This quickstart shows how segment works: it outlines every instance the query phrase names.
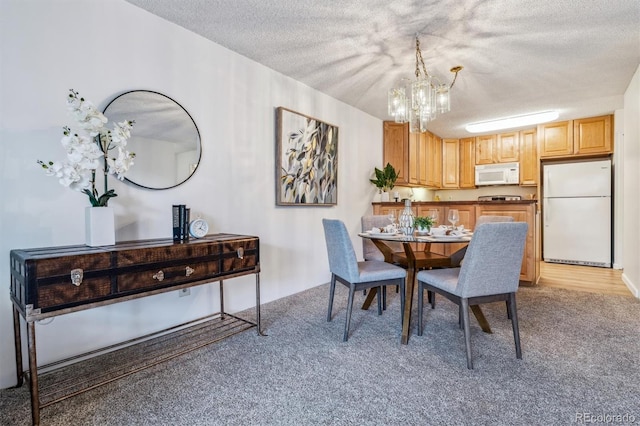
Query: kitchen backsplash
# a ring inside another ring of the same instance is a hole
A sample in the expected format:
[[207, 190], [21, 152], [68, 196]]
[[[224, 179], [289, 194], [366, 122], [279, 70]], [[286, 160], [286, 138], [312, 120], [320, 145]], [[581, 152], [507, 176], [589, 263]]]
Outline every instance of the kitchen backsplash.
[[424, 188], [395, 187], [391, 192], [398, 191], [400, 199], [409, 198], [415, 201], [434, 201], [438, 196], [441, 201], [475, 201], [479, 196], [494, 195], [520, 195], [523, 199], [527, 199], [531, 193], [534, 197], [536, 193], [536, 187], [521, 187], [517, 185], [501, 185], [497, 186], [488, 186], [475, 189], [436, 190]]

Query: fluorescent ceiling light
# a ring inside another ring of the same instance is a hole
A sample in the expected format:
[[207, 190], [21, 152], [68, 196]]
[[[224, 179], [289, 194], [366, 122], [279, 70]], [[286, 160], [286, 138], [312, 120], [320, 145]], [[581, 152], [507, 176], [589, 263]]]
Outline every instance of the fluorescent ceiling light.
[[470, 124], [465, 127], [468, 132], [472, 133], [476, 133], [513, 128], [537, 124], [552, 121], [559, 117], [559, 113], [556, 111], [546, 111], [537, 113], [519, 116], [510, 117], [489, 121]]

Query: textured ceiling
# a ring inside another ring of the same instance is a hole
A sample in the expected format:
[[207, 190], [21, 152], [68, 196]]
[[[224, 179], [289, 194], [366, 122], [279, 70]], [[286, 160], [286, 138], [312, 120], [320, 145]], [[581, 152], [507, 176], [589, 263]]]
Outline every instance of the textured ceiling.
[[419, 33], [423, 56], [429, 73], [446, 82], [451, 81], [450, 67], [464, 65], [452, 91], [452, 111], [437, 118], [428, 128], [436, 134], [447, 137], [469, 137], [463, 126], [467, 123], [551, 109], [560, 110], [560, 120], [609, 113], [622, 106], [622, 96], [640, 62], [640, 0], [394, 0], [126, 0], [131, 3], [383, 120], [387, 120], [386, 92], [403, 78], [413, 78], [415, 67], [415, 34]]

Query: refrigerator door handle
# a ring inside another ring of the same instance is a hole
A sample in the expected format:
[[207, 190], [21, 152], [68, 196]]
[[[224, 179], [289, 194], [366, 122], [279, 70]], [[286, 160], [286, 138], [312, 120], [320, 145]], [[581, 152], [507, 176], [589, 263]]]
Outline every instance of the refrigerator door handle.
[[[549, 214], [549, 203], [547, 202], [545, 202], [543, 207], [544, 213], [544, 226], [546, 227], [548, 226]], [[547, 201], [546, 198], [545, 201]]]
[[548, 191], [550, 187], [549, 182], [549, 174], [550, 172], [548, 168], [545, 168], [543, 169], [544, 173], [544, 190], [547, 191]]

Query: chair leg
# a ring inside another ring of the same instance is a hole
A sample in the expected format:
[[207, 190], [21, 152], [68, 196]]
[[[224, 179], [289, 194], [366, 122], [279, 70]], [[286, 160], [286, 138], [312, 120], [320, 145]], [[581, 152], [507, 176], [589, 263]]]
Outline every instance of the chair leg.
[[462, 329], [463, 329], [463, 310], [462, 305], [459, 305], [459, 328]]
[[385, 310], [386, 310], [387, 305], [386, 303], [387, 299], [386, 294], [386, 286], [382, 286], [382, 309]]
[[343, 340], [345, 343], [348, 339], [348, 334], [349, 330], [352, 311], [355, 288], [354, 284], [350, 285], [348, 300], [347, 311], [346, 317], [345, 328], [343, 338]]
[[[423, 329], [422, 325], [423, 317], [423, 309], [424, 301], [423, 303], [424, 291], [424, 287], [422, 282], [418, 281], [418, 321], [417, 332], [418, 336], [423, 336]], [[428, 291], [428, 297], [432, 294]]]
[[520, 342], [519, 329], [517, 315], [517, 311], [515, 293], [511, 293], [509, 296], [509, 310], [511, 318], [514, 336], [515, 345], [516, 349], [516, 355], [517, 359], [522, 359], [521, 346]]
[[510, 302], [508, 299], [506, 302], [507, 313], [507, 317], [508, 319], [512, 319], [512, 315], [511, 311]]
[[473, 364], [472, 359], [470, 337], [470, 327], [469, 308], [468, 299], [462, 297], [461, 301], [460, 306], [462, 310], [462, 319], [464, 334], [466, 352], [467, 360], [467, 365], [468, 369], [473, 369]]
[[402, 293], [400, 294], [401, 308], [400, 312], [401, 318], [401, 327], [403, 327], [404, 321], [404, 314], [406, 299], [406, 293], [405, 295], [406, 289], [405, 285], [403, 282], [402, 286], [399, 286]]
[[435, 292], [429, 291], [428, 294], [428, 300], [431, 305], [431, 309], [435, 309], [435, 299], [436, 295]]
[[385, 298], [384, 291], [382, 290], [386, 287], [380, 286], [378, 287], [377, 288], [377, 293], [378, 315], [382, 315], [382, 314], [383, 306], [382, 308], [383, 302], [382, 302]]
[[330, 287], [329, 294], [329, 302], [327, 318], [327, 322], [331, 322], [332, 308], [334, 297], [335, 288], [336, 280], [335, 275], [332, 274]]

